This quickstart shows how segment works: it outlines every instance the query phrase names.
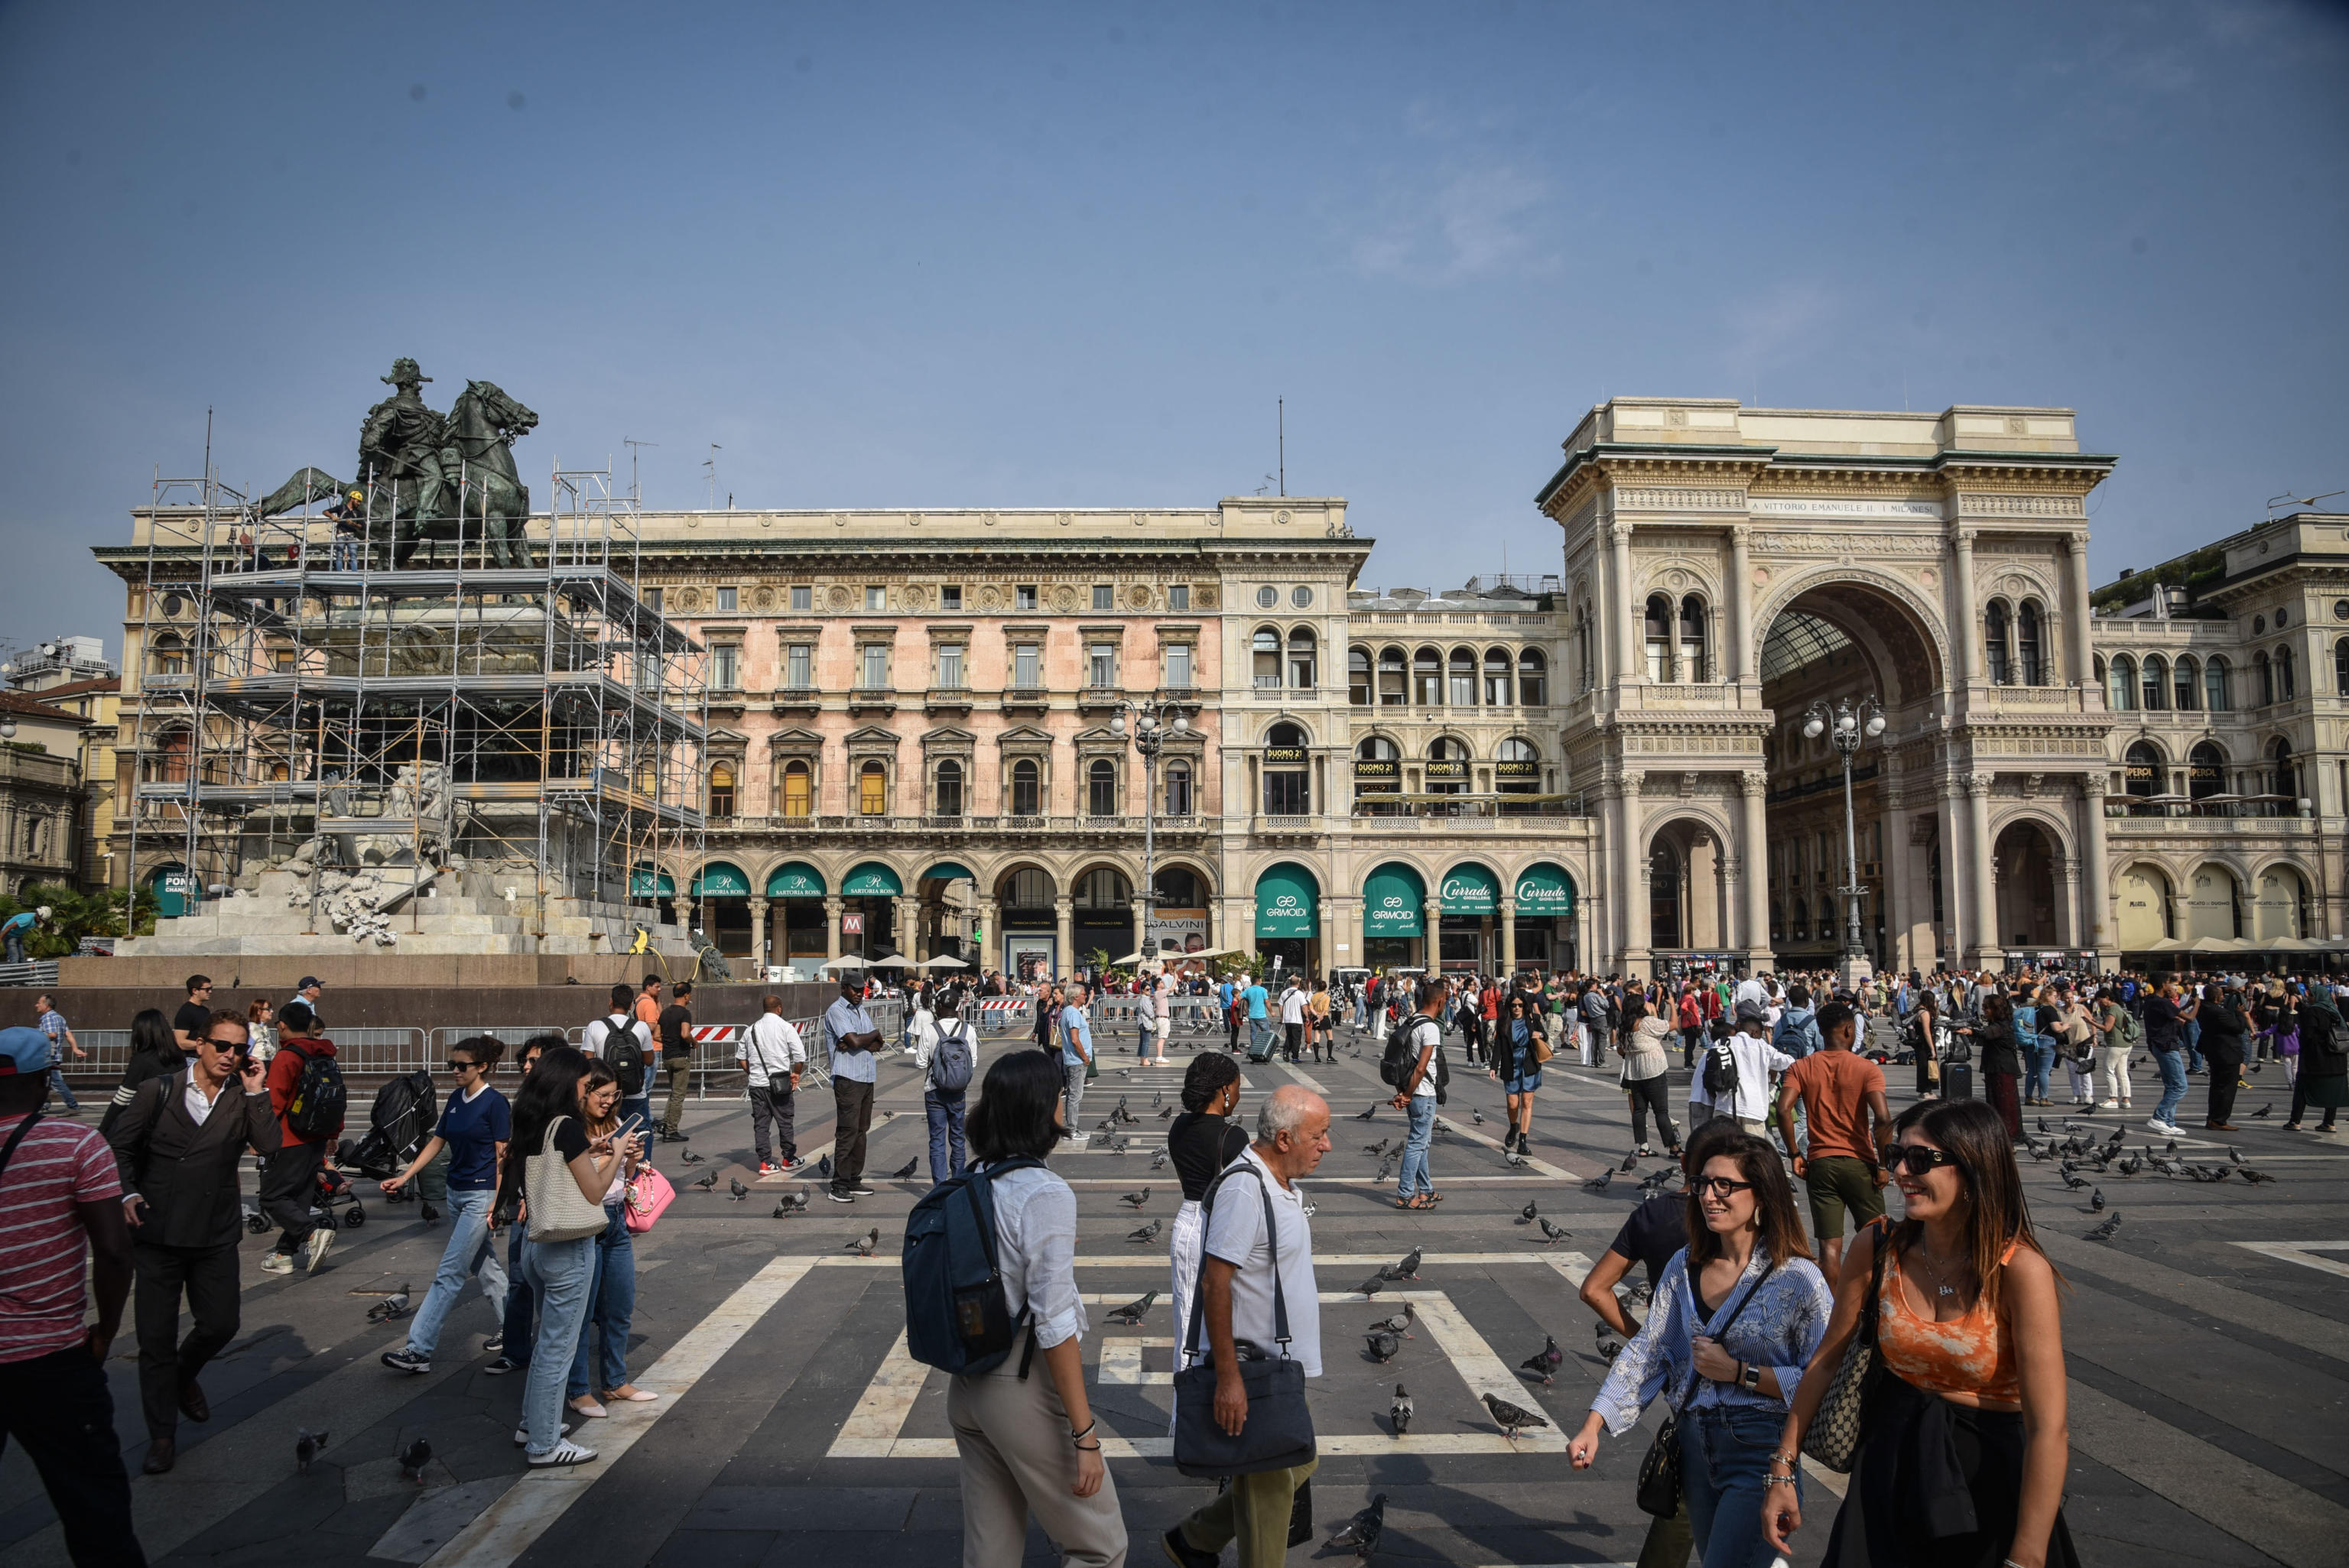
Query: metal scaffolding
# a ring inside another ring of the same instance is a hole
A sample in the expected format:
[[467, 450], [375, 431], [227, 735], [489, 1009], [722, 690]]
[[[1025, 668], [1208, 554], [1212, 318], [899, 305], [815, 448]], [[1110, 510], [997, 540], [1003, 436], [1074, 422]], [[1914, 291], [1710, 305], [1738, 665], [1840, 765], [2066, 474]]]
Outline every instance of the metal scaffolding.
[[[690, 863], [700, 849], [707, 698], [702, 649], [638, 593], [641, 542], [636, 496], [615, 490], [610, 471], [554, 469], [548, 511], [533, 514], [514, 541], [453, 519], [419, 542], [411, 524], [308, 513], [266, 520], [216, 478], [158, 480], [140, 541], [98, 554], [131, 583], [137, 645], [127, 649], [123, 732], [128, 799], [117, 832], [127, 887], [178, 861], [188, 911], [263, 865], [307, 871], [315, 926], [322, 876], [367, 868], [414, 892], [444, 868], [484, 863], [533, 878], [537, 936], [543, 937], [553, 899], [616, 905], [658, 892], [657, 863]], [[481, 487], [460, 486], [459, 520]]]

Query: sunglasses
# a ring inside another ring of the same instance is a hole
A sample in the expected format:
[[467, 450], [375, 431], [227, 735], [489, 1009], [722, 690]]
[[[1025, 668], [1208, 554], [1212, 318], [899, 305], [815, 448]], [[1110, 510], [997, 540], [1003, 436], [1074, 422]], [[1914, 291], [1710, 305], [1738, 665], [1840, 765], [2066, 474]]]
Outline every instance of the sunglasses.
[[1892, 1154], [1888, 1163], [1895, 1169], [1903, 1171], [1913, 1176], [1921, 1176], [1937, 1167], [1956, 1164], [1955, 1157], [1945, 1150], [1920, 1144], [1899, 1146]]
[[481, 1065], [478, 1062], [460, 1059], [448, 1059], [444, 1064], [447, 1068], [452, 1071], [461, 1071], [477, 1068]]
[[1754, 1183], [1720, 1176], [1700, 1176], [1692, 1184], [1692, 1190], [1702, 1193], [1710, 1191], [1725, 1199], [1735, 1192], [1753, 1190]]

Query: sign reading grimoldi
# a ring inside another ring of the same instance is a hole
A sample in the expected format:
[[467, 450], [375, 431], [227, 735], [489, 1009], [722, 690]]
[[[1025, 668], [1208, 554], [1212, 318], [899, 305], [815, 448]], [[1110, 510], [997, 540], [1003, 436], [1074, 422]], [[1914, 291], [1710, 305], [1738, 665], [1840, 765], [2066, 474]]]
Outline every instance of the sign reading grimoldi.
[[1501, 779], [1524, 778], [1538, 778], [1540, 765], [1537, 761], [1520, 760], [1504, 760], [1494, 763], [1495, 777]]
[[1455, 760], [1432, 760], [1424, 763], [1424, 776], [1431, 779], [1454, 779], [1465, 778], [1467, 773], [1466, 762]]
[[1267, 747], [1264, 751], [1264, 760], [1268, 764], [1287, 764], [1302, 765], [1308, 761], [1308, 748], [1301, 747]]

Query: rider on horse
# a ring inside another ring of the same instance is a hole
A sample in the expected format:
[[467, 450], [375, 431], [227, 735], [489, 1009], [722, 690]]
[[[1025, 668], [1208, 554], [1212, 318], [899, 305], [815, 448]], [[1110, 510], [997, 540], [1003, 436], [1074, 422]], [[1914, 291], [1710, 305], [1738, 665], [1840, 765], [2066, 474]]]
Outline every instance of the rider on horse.
[[380, 379], [395, 387], [394, 396], [377, 404], [367, 415], [359, 438], [358, 474], [409, 489], [416, 499], [413, 515], [420, 520], [440, 516], [444, 490], [450, 490], [455, 453], [448, 449], [449, 437], [446, 418], [425, 405], [419, 387], [429, 381], [414, 358], [397, 358], [390, 375]]

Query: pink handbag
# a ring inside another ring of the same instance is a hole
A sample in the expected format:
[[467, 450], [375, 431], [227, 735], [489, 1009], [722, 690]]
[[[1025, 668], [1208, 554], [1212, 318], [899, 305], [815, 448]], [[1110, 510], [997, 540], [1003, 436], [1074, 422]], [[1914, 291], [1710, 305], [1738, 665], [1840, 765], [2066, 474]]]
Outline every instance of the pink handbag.
[[646, 1164], [628, 1185], [624, 1203], [624, 1218], [626, 1228], [632, 1233], [647, 1232], [675, 1199], [676, 1193], [670, 1182], [655, 1168]]

